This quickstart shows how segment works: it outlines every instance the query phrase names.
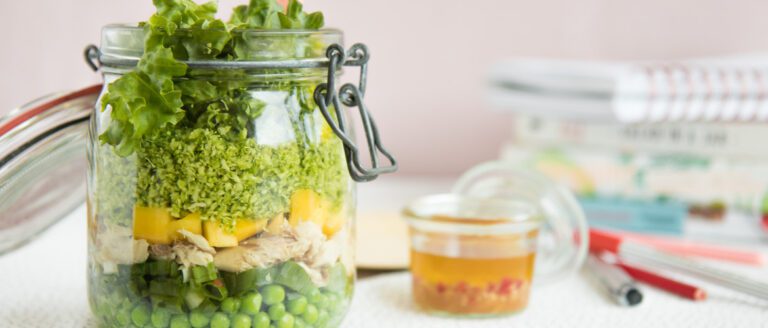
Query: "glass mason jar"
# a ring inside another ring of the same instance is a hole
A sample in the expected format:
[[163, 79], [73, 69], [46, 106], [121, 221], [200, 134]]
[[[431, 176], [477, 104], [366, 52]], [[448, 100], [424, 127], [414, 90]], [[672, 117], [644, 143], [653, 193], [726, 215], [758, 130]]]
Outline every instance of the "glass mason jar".
[[[182, 95], [186, 116], [178, 123], [144, 137], [128, 156], [118, 147], [101, 142], [99, 137], [110, 131], [112, 109], [96, 110], [90, 126], [88, 148], [88, 280], [91, 309], [103, 327], [334, 327], [339, 325], [350, 304], [355, 276], [353, 256], [353, 227], [355, 208], [355, 188], [347, 167], [343, 140], [337, 137], [313, 98], [316, 87], [328, 81], [329, 66], [303, 67], [257, 65], [261, 62], [285, 61], [322, 62], [330, 45], [342, 43], [342, 32], [333, 30], [314, 31], [242, 31], [236, 34], [239, 50], [252, 66], [232, 66], [233, 61], [209, 61], [192, 65], [180, 82], [208, 86], [207, 100]], [[143, 29], [135, 27], [110, 26], [103, 29], [100, 59], [106, 85], [133, 69], [143, 52]], [[340, 120], [336, 111], [330, 114], [334, 120]]]

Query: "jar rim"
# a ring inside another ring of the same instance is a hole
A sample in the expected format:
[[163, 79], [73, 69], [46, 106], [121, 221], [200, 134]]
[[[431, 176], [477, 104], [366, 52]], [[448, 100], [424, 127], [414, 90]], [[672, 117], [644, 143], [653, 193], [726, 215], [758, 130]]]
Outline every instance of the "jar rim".
[[[249, 62], [266, 62], [298, 60], [303, 61], [327, 61], [326, 51], [328, 47], [335, 44], [344, 47], [343, 32], [337, 29], [327, 28], [326, 29], [312, 30], [299, 29], [293, 30], [236, 29], [230, 42], [236, 43], [239, 50], [238, 57], [231, 60], [215, 58], [197, 59], [195, 61], [209, 65], [220, 63]], [[98, 50], [99, 61], [106, 66], [113, 66], [117, 68], [132, 68], [144, 54], [146, 27], [126, 24], [111, 24], [103, 27], [101, 34], [101, 44]], [[185, 31], [194, 31], [194, 29], [180, 29], [181, 33]]]
[[522, 201], [494, 198], [480, 198], [470, 197], [454, 194], [436, 194], [422, 197], [410, 203], [403, 209], [402, 214], [409, 226], [418, 230], [460, 234], [507, 234], [513, 231], [518, 232], [527, 232], [538, 229], [543, 221], [538, 208], [533, 204]]
[[[265, 36], [278, 35], [342, 35], [343, 33], [340, 29], [334, 28], [310, 29], [239, 29], [232, 29], [238, 32]], [[109, 30], [145, 31], [143, 30], [146, 28], [135, 24], [119, 23], [105, 25], [102, 29], [102, 33]], [[190, 28], [179, 28], [178, 31], [195, 30]]]

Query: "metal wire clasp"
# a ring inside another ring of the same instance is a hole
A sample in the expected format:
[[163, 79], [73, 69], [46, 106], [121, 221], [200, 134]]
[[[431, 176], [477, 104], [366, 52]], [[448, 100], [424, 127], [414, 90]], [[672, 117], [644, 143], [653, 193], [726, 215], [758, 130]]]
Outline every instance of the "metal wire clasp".
[[[364, 96], [366, 85], [368, 61], [370, 57], [367, 47], [363, 44], [355, 44], [349, 50], [348, 55], [340, 45], [336, 44], [329, 46], [326, 55], [329, 59], [328, 72], [328, 82], [317, 86], [314, 93], [315, 101], [319, 107], [323, 116], [333, 131], [343, 142], [350, 175], [356, 182], [365, 182], [375, 180], [380, 174], [391, 173], [397, 170], [397, 161], [383, 146], [374, 120], [371, 116], [364, 103]], [[349, 134], [346, 120], [341, 111], [341, 104], [350, 107], [357, 107], [362, 121], [371, 162], [371, 167], [366, 169], [360, 160], [360, 150]], [[336, 92], [336, 73], [339, 66], [356, 66], [360, 68], [359, 85], [348, 83], [343, 85]], [[389, 161], [387, 165], [381, 166], [379, 159], [380, 153]], [[334, 119], [329, 110], [329, 105], [333, 106], [337, 119]]]
[[84, 58], [89, 67], [95, 72], [99, 70], [102, 65], [100, 58], [101, 55], [100, 50], [97, 46], [93, 45], [88, 45], [84, 51]]

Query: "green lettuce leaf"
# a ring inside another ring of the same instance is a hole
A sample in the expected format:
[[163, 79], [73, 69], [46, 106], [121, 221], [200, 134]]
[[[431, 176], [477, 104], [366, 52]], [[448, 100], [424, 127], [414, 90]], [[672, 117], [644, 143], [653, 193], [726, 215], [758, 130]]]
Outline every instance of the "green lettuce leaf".
[[111, 121], [107, 130], [101, 137], [102, 141], [116, 147], [116, 151], [119, 155], [126, 156], [133, 153], [143, 137], [149, 132], [164, 128], [168, 125], [172, 126], [179, 122], [184, 116], [181, 99], [182, 93], [175, 88], [172, 78], [185, 75], [186, 65], [174, 59], [171, 50], [165, 48], [153, 52], [147, 53], [139, 63], [137, 70], [126, 74], [109, 85], [107, 94], [102, 98], [102, 110], [111, 107]]
[[[243, 83], [232, 83], [232, 73], [223, 71], [214, 73], [221, 78], [216, 86], [209, 82], [190, 80], [175, 80], [188, 74], [187, 67], [179, 60], [235, 60], [239, 58], [250, 59], [250, 55], [258, 50], [240, 37], [234, 37], [233, 29], [317, 29], [323, 26], [323, 16], [318, 12], [309, 14], [303, 13], [303, 6], [297, 0], [291, 0], [285, 10], [274, 0], [251, 0], [249, 5], [236, 7], [227, 25], [214, 17], [217, 11], [216, 3], [210, 2], [201, 5], [191, 0], [152, 0], [158, 10], [142, 26], [146, 28], [145, 53], [135, 71], [124, 75], [109, 85], [107, 92], [102, 99], [102, 109], [112, 108], [111, 121], [107, 129], [100, 137], [103, 142], [114, 146], [118, 155], [125, 156], [133, 153], [143, 137], [176, 125], [183, 121], [189, 111], [188, 125], [199, 127], [207, 126], [218, 131], [223, 135], [244, 137], [248, 121], [258, 117], [264, 107], [263, 103], [248, 96]], [[295, 49], [294, 41], [287, 40], [288, 44], [276, 44], [275, 46]]]

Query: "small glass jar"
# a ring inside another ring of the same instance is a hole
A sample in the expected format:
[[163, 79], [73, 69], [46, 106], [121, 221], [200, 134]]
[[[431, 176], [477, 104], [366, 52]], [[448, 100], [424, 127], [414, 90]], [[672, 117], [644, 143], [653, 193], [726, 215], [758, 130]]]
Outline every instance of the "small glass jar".
[[436, 314], [468, 316], [496, 316], [519, 312], [527, 306], [533, 276], [537, 237], [542, 218], [532, 204], [495, 199], [469, 198], [451, 194], [424, 197], [410, 204], [403, 213], [410, 227], [412, 288], [415, 304], [424, 311]]
[[[328, 67], [276, 68], [258, 66], [260, 61], [323, 61], [329, 46], [342, 44], [342, 33], [335, 30], [305, 31], [252, 31], [236, 33], [239, 58], [257, 64], [244, 68], [231, 68], [232, 62], [211, 60], [192, 67], [176, 81], [177, 85], [204, 86], [211, 94], [182, 95], [186, 115], [179, 123], [147, 136], [136, 145], [112, 145], [103, 141], [116, 128], [112, 106], [96, 111], [90, 126], [88, 185], [89, 258], [88, 281], [91, 308], [102, 327], [167, 326], [173, 322], [187, 323], [195, 327], [214, 326], [213, 322], [237, 324], [267, 322], [282, 327], [299, 320], [306, 327], [336, 327], [345, 315], [351, 299], [355, 274], [353, 259], [354, 185], [347, 171], [344, 146], [317, 107], [313, 97], [316, 87], [328, 80]], [[105, 81], [102, 102], [110, 84], [131, 71], [143, 53], [143, 28], [111, 25], [103, 30], [100, 59]]]
[[457, 181], [451, 194], [441, 194], [422, 197], [407, 205], [402, 214], [410, 227], [412, 290], [414, 302], [421, 310], [431, 314], [465, 317], [481, 317], [511, 315], [525, 309], [534, 284], [550, 282], [571, 274], [581, 266], [586, 255], [588, 242], [587, 226], [584, 214], [572, 193], [542, 176], [516, 167], [506, 162], [487, 162], [472, 168]]

